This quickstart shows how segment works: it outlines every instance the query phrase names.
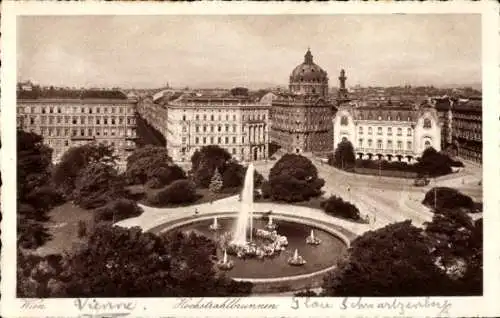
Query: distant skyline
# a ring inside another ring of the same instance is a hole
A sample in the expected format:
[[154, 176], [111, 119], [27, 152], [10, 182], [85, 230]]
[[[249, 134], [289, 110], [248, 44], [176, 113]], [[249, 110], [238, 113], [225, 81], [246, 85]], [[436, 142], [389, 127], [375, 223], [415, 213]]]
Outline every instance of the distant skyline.
[[477, 14], [454, 14], [422, 15], [347, 15], [173, 16], [27, 16], [19, 17], [17, 58], [18, 80], [31, 80], [42, 85], [89, 87], [156, 88], [169, 84], [175, 87], [215, 87], [228, 88], [241, 85], [252, 89], [287, 85], [289, 76], [294, 67], [303, 62], [305, 52], [310, 48], [315, 62], [328, 72], [331, 86], [338, 86], [338, 74], [343, 67], [346, 71], [348, 86], [366, 86], [433, 85], [439, 87], [453, 85], [476, 85], [481, 83], [481, 17]]

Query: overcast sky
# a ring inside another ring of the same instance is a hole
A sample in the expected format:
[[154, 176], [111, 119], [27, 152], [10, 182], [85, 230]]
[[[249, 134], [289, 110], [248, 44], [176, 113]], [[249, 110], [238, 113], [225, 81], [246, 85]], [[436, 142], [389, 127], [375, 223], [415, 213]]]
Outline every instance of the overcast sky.
[[310, 47], [316, 63], [329, 73], [331, 86], [337, 86], [337, 78], [341, 67], [346, 70], [349, 85], [427, 85], [469, 84], [481, 82], [481, 15], [354, 15], [234, 16], [80, 16], [58, 17], [23, 17], [18, 20], [18, 80], [34, 80], [42, 85], [81, 86], [160, 87], [168, 82], [175, 87], [246, 86], [256, 88], [274, 85], [287, 85], [290, 73], [296, 65], [302, 63], [306, 49]]

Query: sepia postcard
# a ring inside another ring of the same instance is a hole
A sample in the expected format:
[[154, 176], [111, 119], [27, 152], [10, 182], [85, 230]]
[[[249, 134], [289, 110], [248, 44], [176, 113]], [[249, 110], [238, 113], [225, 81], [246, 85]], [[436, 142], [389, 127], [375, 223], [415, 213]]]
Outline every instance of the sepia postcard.
[[486, 1], [473, 2], [379, 3], [221, 3], [113, 3], [5, 2], [1, 9], [1, 244], [1, 315], [7, 317], [436, 317], [500, 316], [499, 227], [500, 75], [498, 3]]

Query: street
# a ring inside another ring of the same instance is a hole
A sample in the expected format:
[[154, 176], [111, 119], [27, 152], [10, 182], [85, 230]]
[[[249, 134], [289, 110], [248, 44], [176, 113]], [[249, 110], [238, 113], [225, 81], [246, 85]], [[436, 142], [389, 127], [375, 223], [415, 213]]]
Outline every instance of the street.
[[[455, 188], [465, 194], [470, 196], [477, 201], [482, 202], [482, 187], [478, 184], [482, 177], [482, 171], [480, 167], [467, 165], [462, 172], [431, 180], [430, 184], [424, 187], [414, 187], [412, 179], [405, 179], [354, 174], [345, 172], [323, 163], [316, 157], [308, 156], [317, 168], [319, 177], [325, 179], [324, 196], [336, 195], [356, 205], [359, 209], [363, 217], [369, 215], [374, 229], [390, 223], [411, 219], [415, 225], [421, 225], [432, 218], [432, 212], [426, 207], [421, 204], [427, 191], [436, 186], [443, 186]], [[268, 161], [266, 162], [255, 162], [255, 169], [268, 179], [269, 171], [276, 161]]]

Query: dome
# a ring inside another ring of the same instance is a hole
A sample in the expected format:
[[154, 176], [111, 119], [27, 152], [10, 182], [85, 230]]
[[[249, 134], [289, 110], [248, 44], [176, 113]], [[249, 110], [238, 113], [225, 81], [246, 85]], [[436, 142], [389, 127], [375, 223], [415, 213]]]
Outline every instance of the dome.
[[323, 83], [328, 81], [328, 77], [326, 72], [319, 66], [313, 62], [313, 57], [309, 49], [305, 55], [304, 62], [296, 67], [292, 72], [290, 78], [290, 82], [304, 82]]

